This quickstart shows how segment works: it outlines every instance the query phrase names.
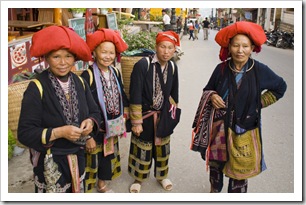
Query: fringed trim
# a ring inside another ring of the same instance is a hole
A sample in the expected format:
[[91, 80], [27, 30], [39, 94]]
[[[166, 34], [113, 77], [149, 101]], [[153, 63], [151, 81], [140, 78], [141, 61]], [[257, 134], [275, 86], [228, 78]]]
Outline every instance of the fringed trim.
[[152, 143], [148, 142], [144, 142], [138, 139], [137, 137], [133, 136], [132, 135], [131, 140], [132, 143], [137, 145], [140, 149], [147, 150], [151, 150], [152, 148]]

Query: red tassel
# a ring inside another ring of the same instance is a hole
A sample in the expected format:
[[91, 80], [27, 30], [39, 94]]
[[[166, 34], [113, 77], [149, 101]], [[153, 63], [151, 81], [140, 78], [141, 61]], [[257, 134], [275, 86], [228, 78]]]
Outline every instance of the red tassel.
[[254, 52], [259, 53], [261, 51], [262, 47], [260, 46], [255, 46], [255, 48], [253, 50]]

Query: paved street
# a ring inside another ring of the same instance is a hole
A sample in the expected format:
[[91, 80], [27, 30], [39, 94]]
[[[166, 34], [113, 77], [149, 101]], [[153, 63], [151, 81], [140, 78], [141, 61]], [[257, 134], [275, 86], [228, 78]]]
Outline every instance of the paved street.
[[[191, 126], [203, 89], [216, 65], [220, 62], [218, 56], [220, 47], [214, 42], [214, 37], [217, 31], [210, 30], [209, 40], [203, 41], [203, 35], [202, 30], [199, 34], [199, 40], [188, 40], [188, 36], [183, 36], [181, 44], [184, 54], [177, 63], [179, 67], [180, 87], [180, 101], [179, 105], [182, 109], [181, 121], [171, 138], [171, 148], [169, 177], [173, 183], [173, 189], [170, 193], [209, 193], [210, 185], [209, 186], [208, 173], [205, 169], [205, 162], [201, 159], [200, 154], [190, 150], [191, 134]], [[294, 193], [294, 140], [300, 136], [294, 136], [294, 61], [294, 51], [286, 48], [286, 50], [263, 45], [262, 53], [257, 54], [253, 53], [254, 58], [259, 60], [266, 64], [278, 74], [284, 78], [288, 87], [284, 97], [278, 102], [270, 107], [266, 108], [262, 111], [263, 137], [263, 144], [266, 162], [268, 169], [261, 174], [249, 180], [248, 193]], [[22, 156], [18, 156], [9, 161], [9, 192], [26, 193], [33, 192], [34, 188], [31, 180], [32, 174], [27, 150]], [[129, 146], [129, 137], [120, 141], [122, 168], [123, 172], [121, 177], [113, 181], [110, 185], [116, 193], [128, 193], [130, 185], [133, 181], [127, 172], [127, 165]], [[156, 181], [151, 172], [151, 179], [142, 184], [141, 193], [166, 193]], [[222, 192], [227, 193], [227, 184], [228, 178], [225, 178], [225, 184]], [[194, 200], [192, 195], [188, 195], [190, 200]], [[103, 200], [102, 196], [101, 198], [95, 200]], [[154, 198], [150, 200], [158, 200]], [[176, 200], [172, 197], [172, 201]]]

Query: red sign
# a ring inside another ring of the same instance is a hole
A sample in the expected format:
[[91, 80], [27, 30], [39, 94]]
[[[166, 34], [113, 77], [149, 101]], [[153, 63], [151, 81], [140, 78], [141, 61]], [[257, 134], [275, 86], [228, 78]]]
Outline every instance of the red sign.
[[47, 67], [48, 66], [44, 59], [39, 60], [38, 58], [33, 57], [31, 58], [29, 50], [30, 50], [31, 42], [31, 38], [27, 38], [27, 39], [20, 40], [9, 43], [8, 50], [8, 84], [10, 84], [14, 82], [14, 78], [15, 78], [17, 74], [27, 71], [28, 72], [34, 72], [35, 69], [41, 66], [43, 69]]

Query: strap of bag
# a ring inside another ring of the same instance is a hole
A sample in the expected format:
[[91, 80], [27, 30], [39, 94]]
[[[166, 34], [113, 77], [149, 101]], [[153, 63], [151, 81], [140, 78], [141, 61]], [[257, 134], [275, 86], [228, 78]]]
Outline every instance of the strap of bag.
[[85, 86], [84, 81], [82, 77], [78, 76], [80, 80], [82, 83], [84, 89], [85, 91]]
[[41, 84], [39, 80], [37, 79], [32, 79], [31, 81], [35, 83], [40, 93], [42, 99], [43, 93], [43, 89]]
[[93, 74], [91, 70], [89, 69], [87, 69], [87, 71], [89, 75], [89, 85], [91, 86], [93, 82]]
[[[148, 65], [147, 68], [147, 72], [149, 70], [150, 62], [150, 61], [149, 57], [145, 57], [147, 61]], [[175, 68], [174, 64], [172, 60], [170, 60], [171, 65], [172, 65], [173, 74], [174, 76]]]
[[[40, 93], [41, 98], [42, 100], [43, 94], [43, 88], [39, 80], [37, 79], [32, 79], [31, 81], [35, 83]], [[82, 77], [78, 76], [83, 85], [84, 90], [85, 90], [85, 86], [84, 81]]]

